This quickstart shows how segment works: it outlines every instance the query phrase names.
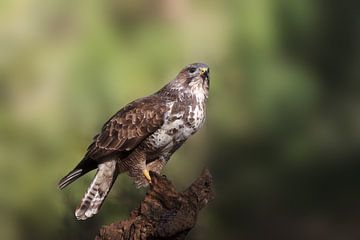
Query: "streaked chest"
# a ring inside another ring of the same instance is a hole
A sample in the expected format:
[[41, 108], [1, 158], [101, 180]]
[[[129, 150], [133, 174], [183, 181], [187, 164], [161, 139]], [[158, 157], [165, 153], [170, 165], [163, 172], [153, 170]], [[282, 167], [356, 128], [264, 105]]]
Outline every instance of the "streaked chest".
[[156, 148], [162, 148], [166, 151], [171, 149], [175, 145], [184, 141], [201, 128], [205, 120], [205, 105], [204, 98], [199, 97], [198, 99], [194, 98], [195, 102], [191, 102], [190, 104], [181, 102], [171, 102], [167, 104], [168, 110], [164, 117], [164, 123], [162, 127], [152, 134], [151, 139], [152, 146]]

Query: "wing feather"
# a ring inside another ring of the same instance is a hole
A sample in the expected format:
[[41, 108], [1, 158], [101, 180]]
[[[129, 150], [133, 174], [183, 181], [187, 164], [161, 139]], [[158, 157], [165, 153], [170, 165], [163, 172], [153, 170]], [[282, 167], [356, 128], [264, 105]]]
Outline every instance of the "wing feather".
[[151, 134], [161, 127], [166, 109], [164, 102], [153, 96], [132, 102], [118, 112], [105, 123], [100, 133], [94, 137], [93, 143], [88, 148], [85, 158], [89, 158], [95, 160], [105, 157], [114, 153], [119, 153], [133, 150], [140, 143]]

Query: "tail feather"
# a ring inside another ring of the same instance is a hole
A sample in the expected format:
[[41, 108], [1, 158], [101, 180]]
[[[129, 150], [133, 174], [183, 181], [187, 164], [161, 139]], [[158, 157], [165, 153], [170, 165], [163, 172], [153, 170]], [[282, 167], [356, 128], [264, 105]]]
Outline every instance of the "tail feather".
[[96, 168], [97, 168], [97, 164], [90, 159], [84, 158], [77, 166], [59, 181], [58, 186], [58, 187], [60, 190], [64, 188], [70, 184], [74, 181], [88, 172]]
[[58, 188], [61, 189], [65, 188], [68, 185], [74, 181], [78, 178], [84, 174], [82, 174], [83, 170], [81, 169], [75, 169], [72, 171], [67, 175], [60, 180], [58, 184]]
[[116, 167], [116, 161], [114, 160], [100, 164], [97, 172], [90, 186], [84, 196], [79, 206], [75, 211], [75, 215], [78, 220], [84, 220], [91, 217], [96, 214], [97, 214], [103, 203], [113, 184], [116, 179], [117, 175], [118, 175]]

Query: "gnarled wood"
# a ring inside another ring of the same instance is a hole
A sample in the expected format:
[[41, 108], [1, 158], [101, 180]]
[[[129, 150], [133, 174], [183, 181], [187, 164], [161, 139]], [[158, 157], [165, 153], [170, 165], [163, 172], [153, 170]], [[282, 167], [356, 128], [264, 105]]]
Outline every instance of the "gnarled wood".
[[165, 176], [161, 176], [153, 172], [150, 172], [152, 183], [144, 199], [138, 208], [133, 210], [128, 219], [102, 227], [95, 239], [98, 240], [116, 240], [149, 239], [178, 240], [185, 239], [186, 235], [195, 225], [199, 211], [210, 201], [214, 199], [214, 193], [212, 187], [212, 177], [208, 169], [204, 169], [200, 177], [188, 188], [182, 192], [177, 192], [174, 186]]

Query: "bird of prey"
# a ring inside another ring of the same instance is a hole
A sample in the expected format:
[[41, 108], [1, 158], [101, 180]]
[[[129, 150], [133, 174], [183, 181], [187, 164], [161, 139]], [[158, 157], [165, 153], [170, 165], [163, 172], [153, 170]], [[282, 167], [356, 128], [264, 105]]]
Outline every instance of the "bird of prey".
[[209, 67], [202, 63], [194, 63], [185, 67], [175, 78], [154, 94], [131, 102], [121, 109], [104, 124], [99, 134], [94, 137], [92, 142], [89, 146], [85, 155], [75, 168], [59, 181], [58, 186], [61, 190], [83, 175], [97, 168], [96, 174], [75, 213], [77, 220], [84, 220], [97, 214], [102, 204], [118, 175], [126, 172], [134, 181], [137, 187], [144, 187], [151, 183], [150, 171], [159, 173], [175, 151], [193, 134], [198, 131], [205, 121], [206, 105], [209, 89]]

